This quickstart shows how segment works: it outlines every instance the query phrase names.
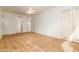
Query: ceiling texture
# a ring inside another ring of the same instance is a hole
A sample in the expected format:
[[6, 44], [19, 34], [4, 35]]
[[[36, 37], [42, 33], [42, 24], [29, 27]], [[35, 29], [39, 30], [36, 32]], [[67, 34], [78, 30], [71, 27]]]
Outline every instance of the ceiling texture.
[[53, 7], [54, 6], [2, 6], [2, 11], [11, 12], [22, 14], [26, 15], [25, 14], [27, 13], [25, 13], [28, 8], [31, 8], [37, 10], [39, 12], [37, 14], [45, 11]]

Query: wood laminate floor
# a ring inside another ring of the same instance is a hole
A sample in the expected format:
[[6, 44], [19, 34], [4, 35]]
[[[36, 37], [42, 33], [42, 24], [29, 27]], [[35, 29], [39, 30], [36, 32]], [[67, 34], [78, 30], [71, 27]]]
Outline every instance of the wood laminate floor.
[[[58, 52], [59, 51], [64, 51], [61, 46], [61, 44], [66, 40], [55, 38], [50, 37], [35, 33], [29, 32], [27, 33], [23, 33], [8, 35], [4, 35], [2, 39], [1, 41], [0, 39], [0, 51], [4, 51], [5, 53], [5, 51], [14, 52], [12, 51], [17, 52], [24, 52], [22, 51], [31, 52], [33, 51], [36, 52], [38, 51], [40, 52], [44, 51], [42, 52], [47, 51], [45, 52], [50, 51], [56, 52], [54, 51]], [[78, 49], [76, 50], [79, 51], [79, 44], [73, 44], [74, 48]], [[76, 47], [76, 45], [77, 45], [77, 46]]]

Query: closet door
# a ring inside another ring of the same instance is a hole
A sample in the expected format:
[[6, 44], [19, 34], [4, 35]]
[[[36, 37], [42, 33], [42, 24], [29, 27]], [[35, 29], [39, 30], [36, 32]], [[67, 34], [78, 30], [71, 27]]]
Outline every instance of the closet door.
[[31, 32], [31, 20], [29, 18], [22, 16], [18, 17], [17, 18], [18, 22], [17, 26], [18, 24], [18, 32]]
[[79, 29], [79, 7], [77, 8], [75, 8], [74, 11], [74, 24], [75, 28]]
[[72, 39], [74, 39], [74, 41], [78, 40], [79, 42], [79, 7], [75, 8], [74, 9], [74, 31], [72, 35]]
[[73, 30], [73, 15], [72, 17], [73, 14], [72, 9], [68, 9], [70, 10], [66, 10], [62, 12], [62, 23], [61, 21], [62, 25], [62, 33], [63, 37], [68, 37], [72, 34]]
[[23, 18], [22, 23], [22, 32], [31, 32], [31, 19], [27, 18]]

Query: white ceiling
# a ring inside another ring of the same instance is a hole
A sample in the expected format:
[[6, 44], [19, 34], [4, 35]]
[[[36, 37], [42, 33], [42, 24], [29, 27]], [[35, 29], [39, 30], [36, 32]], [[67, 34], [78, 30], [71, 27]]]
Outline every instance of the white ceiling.
[[5, 11], [17, 13], [21, 14], [25, 14], [25, 12], [28, 8], [32, 7], [31, 8], [38, 10], [38, 12], [42, 12], [48, 9], [54, 7], [52, 6], [2, 6], [2, 10]]

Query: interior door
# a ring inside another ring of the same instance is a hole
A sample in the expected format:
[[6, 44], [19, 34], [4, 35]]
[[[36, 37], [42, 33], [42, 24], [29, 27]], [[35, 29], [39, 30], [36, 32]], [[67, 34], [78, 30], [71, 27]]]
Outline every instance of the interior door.
[[68, 37], [72, 34], [73, 30], [73, 19], [72, 14], [73, 16], [72, 9], [68, 9], [68, 10], [63, 11], [62, 16], [62, 33], [63, 37]]

